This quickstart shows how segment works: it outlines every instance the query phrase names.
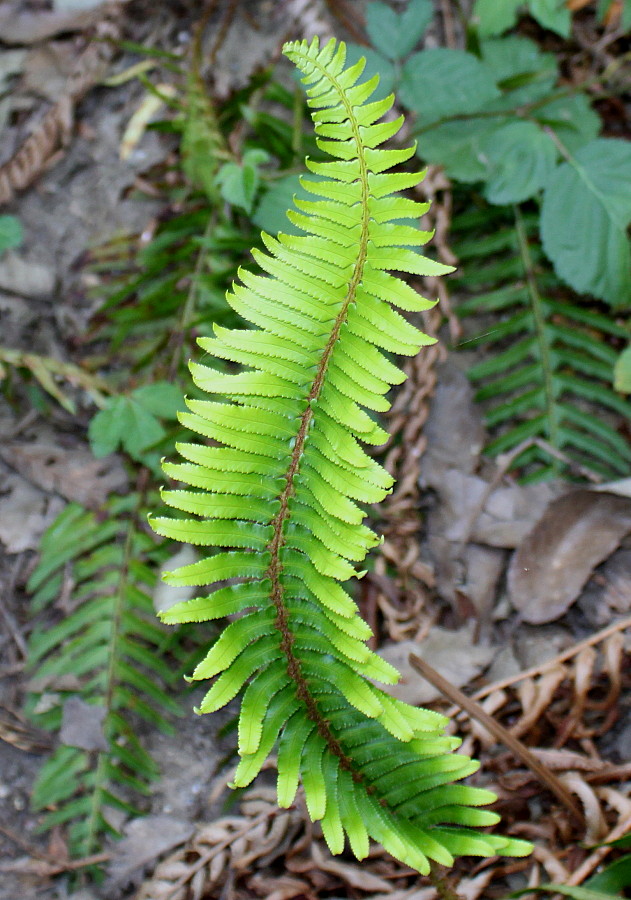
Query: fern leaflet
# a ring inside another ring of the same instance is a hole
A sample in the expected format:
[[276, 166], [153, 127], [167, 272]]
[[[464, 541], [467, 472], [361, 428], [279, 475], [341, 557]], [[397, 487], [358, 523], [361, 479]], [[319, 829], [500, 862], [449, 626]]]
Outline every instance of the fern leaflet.
[[42, 825], [46, 829], [60, 824], [69, 825], [70, 846], [79, 857], [93, 853], [102, 833], [115, 833], [108, 812], [113, 809], [139, 814], [132, 801], [137, 794], [146, 794], [159, 771], [136, 734], [135, 723], [139, 718], [168, 731], [171, 727], [164, 713], [178, 713], [179, 707], [164, 689], [173, 675], [164, 659], [169, 637], [154, 623], [151, 590], [156, 580], [156, 540], [139, 527], [138, 494], [125, 498], [116, 497], [107, 504], [106, 517], [70, 503], [43, 536], [40, 560], [27, 586], [33, 593], [32, 609], [51, 607], [65, 595], [69, 578], [74, 584], [72, 610], [53, 628], [34, 628], [29, 645], [29, 664], [33, 668], [32, 691], [27, 709], [41, 726], [53, 730], [61, 728], [64, 704], [74, 696], [95, 707], [96, 719], [102, 718], [102, 745], [98, 739], [83, 748], [61, 744], [40, 770], [32, 795], [33, 808], [48, 810]]
[[[628, 328], [607, 316], [581, 305], [563, 288], [547, 266], [534, 235], [536, 222], [516, 207], [512, 214], [486, 206], [483, 210], [464, 213], [454, 219], [454, 232], [464, 237], [453, 247], [465, 266], [465, 275], [453, 280], [457, 288], [464, 288], [470, 296], [456, 308], [460, 317], [493, 315], [493, 323], [465, 342], [467, 347], [484, 345], [494, 352], [468, 372], [478, 387], [476, 398], [487, 406], [486, 420], [494, 435], [487, 449], [491, 453], [512, 452], [524, 441], [540, 438], [575, 462], [608, 479], [628, 473], [631, 451], [627, 441], [608, 420], [608, 415], [622, 415], [626, 421], [631, 414], [631, 404], [612, 389], [612, 376], [617, 353], [610, 340], [628, 340]], [[559, 471], [559, 460], [542, 444], [534, 444], [517, 456], [514, 465], [528, 466], [527, 478], [545, 478]]]
[[449, 865], [456, 855], [524, 854], [529, 844], [471, 829], [496, 823], [497, 815], [477, 808], [495, 799], [490, 792], [453, 783], [476, 771], [478, 763], [451, 753], [460, 742], [444, 733], [445, 717], [401, 703], [372, 683], [394, 684], [399, 674], [365, 645], [370, 632], [341, 583], [357, 575], [354, 567], [379, 540], [363, 523], [363, 504], [381, 501], [391, 488], [392, 478], [361, 448], [361, 443], [381, 445], [388, 437], [372, 415], [390, 408], [384, 394], [404, 377], [386, 353], [413, 355], [430, 340], [396, 310], [421, 311], [432, 306], [390, 271], [436, 276], [450, 269], [415, 252], [430, 236], [401, 221], [418, 219], [427, 206], [396, 194], [421, 182], [423, 175], [386, 171], [412, 157], [415, 149], [385, 150], [379, 146], [399, 130], [402, 120], [380, 122], [394, 100], [369, 102], [379, 79], [360, 82], [364, 61], [345, 69], [345, 46], [331, 41], [321, 50], [316, 40], [286, 44], [284, 52], [303, 71], [319, 145], [334, 161], [306, 164], [320, 180], [302, 180], [314, 200], [298, 201], [288, 216], [304, 235], [262, 236], [268, 252], [252, 251], [263, 275], [243, 271], [227, 300], [254, 328], [242, 332], [216, 326], [214, 337], [198, 341], [208, 356], [245, 366], [236, 374], [224, 374], [208, 365], [190, 366], [196, 386], [219, 399], [190, 401], [181, 423], [219, 446], [185, 443], [178, 448], [185, 461], [163, 466], [169, 476], [199, 490], [166, 490], [162, 496], [169, 506], [200, 518], [153, 518], [157, 533], [218, 551], [166, 576], [172, 585], [211, 585], [213, 593], [176, 605], [162, 617], [167, 622], [191, 622], [241, 612], [194, 671], [193, 679], [217, 678], [200, 705], [201, 713], [216, 711], [243, 690], [235, 787], [246, 787], [278, 744], [278, 801], [290, 806], [301, 779], [311, 819], [319, 821], [332, 853], [342, 852], [346, 835], [354, 854], [363, 859], [373, 837], [397, 858], [427, 874], [430, 860]]

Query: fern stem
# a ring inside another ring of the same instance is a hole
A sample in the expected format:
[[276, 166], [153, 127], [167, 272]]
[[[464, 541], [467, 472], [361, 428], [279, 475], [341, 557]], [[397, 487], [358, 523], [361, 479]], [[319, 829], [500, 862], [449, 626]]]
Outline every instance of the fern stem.
[[428, 879], [438, 894], [440, 900], [462, 900], [461, 896], [451, 887], [447, 880], [440, 872], [441, 867], [432, 862], [430, 865], [430, 871]]
[[[120, 568], [113, 599], [114, 609], [108, 652], [108, 661], [103, 702], [106, 712], [104, 723], [105, 737], [109, 744], [108, 723], [112, 707], [114, 692], [115, 669], [117, 657], [117, 646], [122, 625], [125, 585], [128, 577], [135, 527], [135, 519], [140, 504], [130, 512], [126, 530], [122, 564]], [[99, 812], [103, 804], [102, 787], [107, 778], [105, 766], [110, 751], [99, 751], [94, 778], [94, 789], [91, 794], [90, 812], [87, 821], [87, 828], [82, 856], [91, 853], [98, 845], [97, 836], [102, 829], [98, 820]], [[139, 493], [139, 498], [144, 498], [145, 492], [142, 488]]]
[[285, 602], [281, 575], [283, 567], [280, 557], [280, 552], [284, 542], [283, 534], [285, 525], [290, 515], [289, 502], [294, 490], [294, 481], [298, 472], [308, 431], [314, 415], [314, 407], [321, 392], [331, 355], [338, 339], [340, 330], [346, 319], [349, 306], [355, 300], [357, 288], [361, 281], [367, 254], [369, 211], [368, 202], [368, 175], [361, 137], [351, 104], [336, 78], [330, 76], [324, 67], [319, 66], [323, 76], [328, 74], [337, 89], [348, 116], [356, 143], [360, 170], [362, 217], [357, 260], [348, 288], [325, 348], [307, 399], [307, 406], [301, 417], [297, 435], [287, 471], [283, 490], [280, 496], [280, 509], [272, 521], [273, 535], [267, 548], [272, 558], [266, 574], [271, 583], [271, 599], [277, 611], [275, 625], [282, 635], [281, 648], [287, 659], [287, 668], [290, 678], [295, 682], [298, 696], [306, 706], [308, 716], [316, 725], [318, 731], [333, 754], [338, 757], [343, 768], [350, 772], [355, 781], [363, 781], [363, 777], [356, 769], [351, 758], [345, 754], [327, 722], [320, 712], [302, 672], [300, 662], [293, 650], [294, 637], [289, 624], [289, 615]]
[[[527, 288], [534, 320], [543, 378], [546, 430], [549, 443], [556, 449], [560, 449], [561, 445], [558, 428], [556, 405], [553, 384], [553, 366], [551, 356], [550, 342], [547, 334], [543, 301], [539, 292], [535, 276], [533, 264], [528, 244], [528, 238], [519, 206], [513, 206], [519, 250], [526, 278]], [[559, 467], [558, 460], [553, 459], [552, 466], [556, 472]]]

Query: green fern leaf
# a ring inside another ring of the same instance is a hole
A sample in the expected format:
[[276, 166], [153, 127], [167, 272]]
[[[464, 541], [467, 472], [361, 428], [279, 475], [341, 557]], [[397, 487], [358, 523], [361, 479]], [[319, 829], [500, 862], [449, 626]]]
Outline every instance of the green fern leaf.
[[42, 539], [40, 560], [29, 582], [36, 611], [48, 606], [48, 615], [55, 615], [52, 606], [70, 577], [74, 581], [73, 601], [76, 607], [62, 620], [43, 630], [36, 625], [30, 638], [28, 662], [34, 682], [45, 686], [29, 695], [27, 710], [40, 726], [56, 730], [61, 726], [64, 701], [77, 696], [101, 713], [103, 746], [89, 752], [73, 746], [60, 745], [39, 771], [32, 797], [34, 810], [47, 810], [41, 826], [45, 829], [67, 824], [71, 849], [81, 857], [94, 852], [103, 834], [115, 831], [108, 822], [108, 809], [117, 808], [138, 815], [138, 810], [125, 798], [147, 794], [159, 771], [135, 735], [138, 717], [169, 731], [171, 727], [164, 715], [180, 712], [166, 687], [173, 675], [163, 656], [168, 636], [155, 623], [151, 596], [160, 555], [153, 538], [143, 530], [135, 496], [109, 500], [105, 517], [70, 503], [51, 526]]
[[490, 453], [514, 452], [524, 440], [540, 441], [517, 455], [512, 465], [525, 467], [526, 479], [541, 479], [559, 473], [563, 466], [555, 452], [607, 479], [627, 474], [631, 460], [631, 448], [609, 419], [612, 412], [627, 420], [631, 414], [631, 404], [612, 389], [616, 352], [611, 340], [628, 340], [628, 326], [579, 304], [578, 298], [569, 298], [546, 264], [535, 236], [536, 222], [516, 208], [512, 214], [488, 206], [480, 212], [462, 214], [454, 219], [454, 232], [461, 237], [453, 246], [465, 266], [465, 274], [455, 283], [470, 296], [456, 310], [463, 317], [494, 315], [493, 323], [466, 341], [466, 346], [484, 347], [486, 357], [468, 372], [478, 388], [476, 398], [484, 404], [492, 437], [487, 449]]
[[[392, 99], [369, 103], [378, 79], [360, 82], [363, 60], [345, 70], [345, 46], [331, 41], [321, 49], [317, 41], [286, 44], [285, 53], [302, 70], [320, 147], [335, 161], [307, 165], [322, 180], [302, 179], [313, 200], [298, 201], [288, 215], [302, 235], [262, 236], [266, 252], [252, 251], [263, 275], [242, 271], [227, 300], [252, 326], [247, 332], [215, 327], [215, 336], [198, 341], [208, 356], [246, 367], [235, 374], [192, 363], [191, 372], [198, 387], [217, 399], [189, 402], [181, 422], [221, 446], [181, 445], [184, 463], [164, 465], [166, 474], [196, 489], [163, 491], [163, 500], [175, 510], [200, 519], [158, 517], [151, 522], [158, 533], [220, 550], [167, 576], [168, 583], [209, 585], [210, 595], [179, 604], [162, 617], [170, 623], [217, 618], [221, 614], [246, 613], [232, 622], [193, 674], [194, 679], [216, 677], [199, 711], [215, 711], [244, 690], [238, 727], [240, 760], [233, 785], [247, 786], [278, 743], [278, 803], [289, 807], [302, 780], [310, 818], [319, 821], [332, 853], [342, 852], [346, 835], [358, 859], [367, 856], [370, 837], [380, 841], [394, 856], [426, 873], [431, 859], [451, 865], [454, 853], [525, 854], [530, 845], [505, 838], [492, 839], [471, 830], [496, 822], [497, 817], [476, 808], [493, 800], [489, 793], [454, 783], [475, 771], [479, 764], [452, 752], [460, 742], [444, 733], [445, 717], [398, 702], [372, 682], [395, 683], [399, 674], [365, 645], [370, 632], [341, 583], [362, 574], [354, 567], [379, 540], [363, 523], [365, 505], [381, 501], [392, 488], [392, 478], [364, 451], [362, 444], [381, 445], [388, 437], [374, 416], [389, 408], [388, 390], [405, 379], [386, 354], [413, 355], [432, 341], [396, 310], [419, 311], [433, 306], [392, 272], [439, 275], [451, 269], [416, 252], [429, 237], [412, 224], [428, 207], [395, 193], [418, 185], [423, 175], [386, 171], [411, 157], [415, 149], [387, 150], [379, 146], [398, 131], [402, 120], [378, 122], [392, 106]], [[226, 588], [226, 578], [240, 580]]]

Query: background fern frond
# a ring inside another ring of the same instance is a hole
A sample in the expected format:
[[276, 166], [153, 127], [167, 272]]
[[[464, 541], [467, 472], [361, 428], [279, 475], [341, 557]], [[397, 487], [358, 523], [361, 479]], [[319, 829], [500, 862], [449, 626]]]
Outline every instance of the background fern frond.
[[[169, 718], [178, 712], [178, 705], [166, 688], [174, 674], [165, 657], [172, 640], [155, 622], [151, 593], [156, 581], [156, 566], [165, 553], [143, 526], [137, 494], [126, 498], [113, 497], [98, 514], [70, 503], [51, 526], [42, 540], [40, 560], [27, 585], [33, 593], [33, 609], [45, 612], [47, 619], [67, 604], [67, 587], [73, 584], [72, 608], [54, 625], [35, 626], [29, 644], [32, 690], [27, 709], [40, 726], [56, 731], [61, 729], [65, 704], [76, 697], [94, 709], [94, 717], [86, 706], [82, 711], [95, 726], [87, 747], [60, 745], [39, 771], [32, 798], [34, 809], [47, 810], [42, 826], [68, 825], [71, 850], [82, 856], [92, 853], [103, 833], [115, 831], [107, 815], [113, 809], [137, 813], [136, 797], [147, 793], [159, 770], [137, 734], [142, 719], [164, 730], [171, 730]], [[100, 720], [101, 734], [94, 737]]]
[[[471, 830], [497, 821], [495, 814], [479, 812], [476, 807], [493, 799], [490, 793], [452, 784], [476, 771], [478, 763], [452, 753], [459, 741], [444, 735], [445, 718], [397, 701], [373, 683], [394, 684], [399, 673], [366, 646], [367, 630], [342, 583], [360, 574], [354, 569], [378, 539], [362, 524], [365, 504], [381, 501], [392, 487], [392, 478], [364, 451], [362, 444], [382, 445], [388, 437], [376, 416], [390, 408], [386, 393], [403, 378], [383, 351], [410, 356], [432, 341], [397, 310], [421, 311], [434, 306], [391, 272], [438, 275], [451, 269], [408, 248], [423, 245], [428, 237], [413, 226], [427, 206], [397, 194], [420, 183], [424, 175], [385, 171], [412, 155], [413, 149], [393, 152], [379, 147], [402, 123], [378, 123], [394, 100], [370, 101], [379, 79], [360, 81], [364, 60], [345, 69], [345, 44], [332, 41], [320, 49], [318, 40], [286, 44], [284, 51], [303, 73], [319, 147], [336, 161], [308, 166], [321, 180], [301, 179], [312, 200], [298, 202], [292, 221], [304, 235], [262, 236], [267, 252], [252, 251], [263, 275], [243, 272], [228, 299], [253, 327], [247, 330], [216, 329], [198, 342], [213, 364], [192, 366], [194, 380], [213, 400], [189, 400], [181, 423], [213, 444], [181, 444], [182, 464], [165, 464], [165, 473], [199, 490], [167, 491], [163, 497], [176, 513], [151, 520], [156, 532], [169, 538], [217, 548], [197, 562], [166, 574], [169, 584], [203, 586], [204, 595], [173, 607], [164, 618], [170, 622], [215, 618], [227, 609], [246, 613], [227, 628], [192, 674], [194, 679], [216, 678], [201, 704], [200, 712], [218, 710], [243, 690], [239, 727], [239, 761], [233, 785], [248, 786], [279, 742], [278, 800], [290, 804], [301, 779], [311, 819], [319, 821], [332, 853], [341, 852], [345, 834], [358, 858], [367, 855], [369, 837], [377, 840], [397, 858], [427, 874], [430, 860], [450, 865], [455, 855], [524, 854], [529, 844]], [[237, 374], [218, 374], [215, 359], [246, 367]]]
[[[457, 291], [469, 296], [455, 307], [460, 317], [475, 317], [476, 331], [463, 344], [463, 349], [485, 346], [488, 356], [470, 369], [469, 375], [477, 386], [476, 398], [486, 406], [486, 420], [493, 436], [487, 448], [490, 453], [511, 452], [525, 440], [539, 438], [584, 468], [609, 479], [628, 473], [631, 450], [625, 437], [617, 432], [610, 420], [614, 414], [629, 418], [631, 405], [612, 388], [613, 368], [618, 355], [617, 345], [628, 341], [628, 326], [588, 306], [559, 283], [544, 259], [536, 234], [537, 219], [516, 207], [511, 211], [487, 206], [479, 210], [464, 213], [454, 218], [455, 250], [462, 264], [462, 273], [452, 280]], [[527, 478], [543, 478], [559, 472], [563, 464], [541, 444], [528, 448], [515, 459], [514, 465], [528, 465]]]

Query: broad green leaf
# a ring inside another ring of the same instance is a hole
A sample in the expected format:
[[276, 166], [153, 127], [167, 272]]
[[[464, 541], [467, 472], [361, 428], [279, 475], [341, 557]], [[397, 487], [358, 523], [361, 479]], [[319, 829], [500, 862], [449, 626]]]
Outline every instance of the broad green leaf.
[[[625, 854], [624, 856], [607, 865], [604, 869], [587, 880], [584, 884], [585, 888], [594, 891], [606, 892], [612, 894], [620, 894], [624, 895], [625, 890], [631, 886], [631, 854]], [[627, 837], [627, 846], [629, 841], [631, 837]]]
[[557, 152], [553, 140], [533, 123], [524, 121], [508, 123], [482, 141], [482, 150], [487, 164], [485, 195], [489, 202], [500, 205], [522, 202], [538, 193], [544, 186], [550, 177], [555, 165]]
[[407, 56], [414, 48], [433, 17], [434, 9], [430, 0], [407, 0], [407, 5], [400, 14], [385, 3], [378, 0], [368, 4], [366, 11], [366, 29], [373, 46], [391, 60], [400, 60]]
[[217, 180], [220, 185], [221, 195], [229, 203], [243, 208], [246, 212], [250, 213], [260, 182], [259, 165], [268, 160], [268, 154], [259, 148], [245, 152], [242, 165], [232, 162], [226, 163], [220, 168], [217, 174]]
[[488, 170], [483, 149], [492, 141], [494, 135], [506, 123], [510, 122], [510, 118], [496, 117], [489, 118], [481, 117], [472, 117], [435, 125], [419, 135], [417, 154], [423, 161], [442, 166], [450, 177], [463, 182], [476, 182], [484, 179]]
[[129, 397], [121, 396], [112, 398], [104, 409], [100, 410], [91, 420], [88, 433], [93, 454], [99, 458], [115, 451], [120, 447], [136, 460], [149, 463], [152, 457], [146, 453], [147, 449], [162, 439], [167, 433], [152, 410], [160, 410], [159, 414], [165, 418], [174, 418], [177, 407], [182, 405], [181, 396], [176, 396], [177, 390], [162, 382], [136, 389]]
[[569, 162], [565, 162], [554, 172], [544, 194], [541, 216], [541, 233], [544, 250], [553, 263], [557, 274], [578, 292], [592, 294], [605, 300], [615, 307], [623, 307], [631, 304], [631, 254], [626, 230], [631, 218], [631, 146], [620, 139], [597, 139], [579, 149]]
[[176, 420], [178, 411], [184, 408], [181, 391], [176, 385], [165, 381], [159, 381], [135, 389], [131, 395], [137, 403], [150, 413], [158, 418]]
[[536, 43], [526, 38], [514, 35], [510, 35], [499, 39], [484, 40], [481, 44], [481, 53], [484, 64], [490, 69], [498, 86], [505, 94], [500, 103], [510, 103], [510, 109], [546, 97], [554, 87], [558, 74], [556, 58], [553, 53], [542, 53]]
[[571, 153], [575, 153], [579, 148], [593, 140], [598, 136], [601, 126], [601, 119], [593, 109], [586, 94], [580, 93], [550, 101], [534, 110], [534, 115], [541, 124], [552, 129], [564, 145]]
[[91, 420], [88, 431], [92, 451], [97, 458], [108, 455], [117, 449], [125, 434], [128, 434], [132, 424], [129, 406], [125, 398], [119, 396], [110, 401], [105, 409], [99, 411]]
[[512, 892], [509, 896], [517, 898], [534, 890], [540, 893], [551, 894], [560, 894], [572, 898], [572, 900], [614, 900], [619, 894], [613, 894], [607, 890], [596, 890], [587, 888], [583, 886], [577, 886], [549, 883], [534, 888], [530, 888]]
[[539, 23], [543, 27], [553, 31], [565, 38], [569, 38], [571, 30], [571, 11], [563, 0], [528, 0], [528, 8], [530, 13]]
[[287, 210], [291, 207], [295, 196], [301, 200], [306, 200], [308, 196], [306, 191], [301, 184], [299, 175], [287, 175], [272, 182], [262, 194], [261, 198], [256, 206], [252, 215], [252, 221], [261, 229], [273, 235], [281, 231], [288, 234], [300, 234], [301, 230], [293, 225], [287, 216]]
[[500, 96], [491, 71], [476, 57], [466, 51], [444, 48], [432, 48], [410, 56], [403, 68], [399, 94], [403, 102], [419, 116], [419, 125], [423, 128], [430, 123], [458, 115], [470, 115]]
[[487, 0], [476, 0], [472, 13], [478, 22], [478, 30], [481, 37], [492, 36], [501, 34], [516, 24], [518, 10], [524, 0]]

